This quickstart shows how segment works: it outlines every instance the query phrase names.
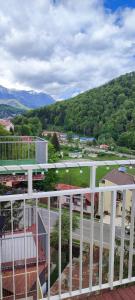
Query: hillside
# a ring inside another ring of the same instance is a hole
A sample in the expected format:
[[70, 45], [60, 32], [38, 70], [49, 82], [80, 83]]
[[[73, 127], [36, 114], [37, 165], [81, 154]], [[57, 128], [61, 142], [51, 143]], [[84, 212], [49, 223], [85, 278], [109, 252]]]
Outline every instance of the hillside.
[[[13, 106], [16, 107], [13, 102], [13, 100], [17, 100], [16, 101], [21, 104], [19, 105], [28, 108], [26, 109], [34, 108], [32, 109], [47, 105], [53, 104], [55, 101], [51, 96], [45, 93], [41, 92], [30, 91], [18, 90], [8, 89], [2, 86], [0, 86], [0, 101], [4, 102], [4, 104], [9, 105], [9, 104]], [[9, 101], [13, 103], [11, 104], [9, 102]]]
[[15, 117], [16, 115], [24, 113], [24, 109], [21, 109], [13, 107], [8, 105], [0, 104], [0, 119], [3, 118]]
[[121, 76], [100, 87], [93, 89], [79, 95], [72, 99], [65, 101], [59, 102], [53, 105], [46, 107], [27, 113], [27, 116], [35, 116], [39, 117], [42, 123], [43, 128], [60, 128], [66, 131], [71, 131], [96, 137], [98, 139], [103, 142], [108, 142], [112, 143], [113, 141], [122, 146], [126, 146], [130, 148], [135, 148], [135, 72], [134, 72]]
[[5, 99], [1, 99], [0, 100], [0, 106], [1, 104], [5, 105], [5, 102], [6, 102], [6, 105], [19, 109], [24, 110], [22, 111], [26, 110], [30, 109], [26, 106], [20, 103], [18, 100], [14, 99], [6, 99], [7, 100], [5, 101]]

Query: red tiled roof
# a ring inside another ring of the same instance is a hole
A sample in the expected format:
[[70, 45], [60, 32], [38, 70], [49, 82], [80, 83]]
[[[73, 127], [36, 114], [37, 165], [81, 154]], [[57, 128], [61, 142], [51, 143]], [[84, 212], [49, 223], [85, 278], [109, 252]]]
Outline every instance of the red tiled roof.
[[10, 120], [6, 119], [0, 119], [0, 124], [4, 126], [8, 126], [13, 125]]
[[114, 169], [112, 170], [103, 177], [104, 180], [107, 180], [115, 184], [119, 185], [134, 184], [135, 184], [135, 181], [134, 176], [120, 171], [116, 169]]
[[[81, 189], [81, 187], [70, 185], [62, 183], [60, 183], [56, 185], [56, 189], [59, 191], [60, 190], [68, 190], [77, 189]], [[91, 202], [91, 194], [90, 193], [86, 193], [85, 196], [86, 200], [89, 202]], [[94, 201], [97, 202], [98, 200], [98, 193], [95, 193], [94, 197]]]
[[81, 187], [70, 185], [62, 183], [60, 183], [56, 185], [56, 189], [59, 190], [65, 190], [76, 189], [80, 189]]
[[[16, 269], [15, 272], [14, 281], [15, 279], [15, 285], [16, 295], [21, 295], [25, 294], [25, 268], [20, 268], [22, 269]], [[37, 270], [36, 263], [34, 266], [28, 267], [27, 268], [27, 292], [30, 292], [37, 280]], [[13, 293], [13, 271], [9, 271], [3, 271], [2, 273], [3, 289], [4, 289]], [[45, 269], [45, 266], [43, 262], [40, 266], [39, 264], [38, 270], [39, 276], [44, 269]]]

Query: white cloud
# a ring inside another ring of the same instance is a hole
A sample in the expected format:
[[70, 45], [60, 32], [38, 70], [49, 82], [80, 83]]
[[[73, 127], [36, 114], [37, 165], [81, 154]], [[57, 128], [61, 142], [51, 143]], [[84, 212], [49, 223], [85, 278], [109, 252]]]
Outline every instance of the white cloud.
[[58, 99], [67, 91], [68, 95], [72, 90], [74, 96], [78, 90], [85, 90], [101, 84], [123, 73], [135, 70], [135, 9], [126, 9], [113, 12], [105, 10], [102, 0], [57, 0], [57, 5], [53, 5], [51, 0], [23, 0], [20, 7], [20, 1], [16, 0], [8, 0], [4, 1], [0, 0], [0, 37], [1, 41], [0, 46], [0, 84], [11, 87], [42, 90], [47, 92]]

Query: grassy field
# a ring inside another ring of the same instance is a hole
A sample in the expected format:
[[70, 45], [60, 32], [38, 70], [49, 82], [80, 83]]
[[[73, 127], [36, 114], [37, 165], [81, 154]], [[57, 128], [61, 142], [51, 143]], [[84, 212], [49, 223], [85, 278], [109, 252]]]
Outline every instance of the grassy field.
[[[59, 183], [63, 183], [77, 186], [82, 187], [89, 187], [90, 183], [90, 169], [87, 167], [83, 167], [85, 168], [68, 168], [69, 172], [67, 174], [65, 169], [59, 170], [58, 176], [59, 178]], [[109, 172], [114, 168], [118, 168], [118, 165], [114, 166], [109, 167], [109, 170], [106, 166], [98, 167], [96, 170], [96, 183], [97, 187], [99, 185], [99, 181]], [[135, 175], [135, 168], [129, 169], [131, 168], [127, 167], [127, 173], [134, 175]], [[80, 169], [83, 172], [81, 173], [80, 174]]]
[[[61, 183], [64, 183], [81, 187], [89, 187], [90, 183], [90, 168], [86, 167], [82, 167], [84, 168], [68, 168], [69, 172], [67, 174], [65, 169], [59, 170], [59, 175], [58, 175], [60, 184]], [[108, 172], [110, 172], [105, 168], [107, 167], [101, 167], [97, 168], [97, 176], [96, 181], [97, 179], [97, 186], [98, 184], [100, 179]], [[80, 169], [81, 171], [83, 173], [80, 173]]]

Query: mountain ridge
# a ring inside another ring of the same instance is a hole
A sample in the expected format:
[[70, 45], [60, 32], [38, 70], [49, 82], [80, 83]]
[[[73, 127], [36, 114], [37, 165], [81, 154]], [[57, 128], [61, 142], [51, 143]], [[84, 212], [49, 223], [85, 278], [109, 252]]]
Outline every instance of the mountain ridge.
[[[32, 90], [28, 91], [22, 90], [9, 89], [4, 87], [1, 85], [0, 86], [0, 100], [5, 100], [5, 105], [7, 104], [8, 105], [8, 100], [16, 100], [25, 107], [27, 108], [25, 109], [32, 109], [47, 105], [49, 105], [55, 103], [55, 100], [49, 95], [45, 93], [41, 92], [37, 92]], [[6, 100], [7, 102], [6, 104]]]
[[89, 90], [74, 97], [74, 98], [58, 102], [52, 105], [34, 110], [25, 114], [27, 117], [38, 116], [44, 129], [52, 128], [53, 129], [58, 129], [66, 131], [69, 131], [94, 137], [102, 142], [114, 143], [131, 148], [135, 148], [135, 72], [131, 72], [120, 76], [99, 87]]

